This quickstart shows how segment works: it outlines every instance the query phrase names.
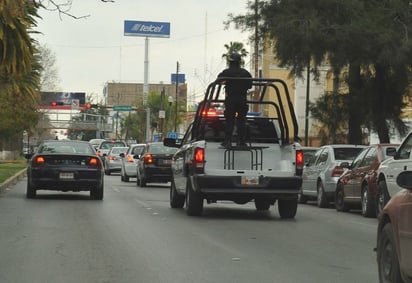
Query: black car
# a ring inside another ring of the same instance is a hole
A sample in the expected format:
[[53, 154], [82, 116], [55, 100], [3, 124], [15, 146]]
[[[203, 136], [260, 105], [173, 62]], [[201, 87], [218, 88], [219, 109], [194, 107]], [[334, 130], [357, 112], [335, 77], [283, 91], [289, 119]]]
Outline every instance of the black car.
[[137, 163], [137, 186], [145, 187], [147, 183], [166, 183], [171, 181], [171, 174], [172, 176], [171, 167], [172, 158], [177, 149], [177, 148], [168, 147], [163, 145], [163, 142], [155, 142], [151, 143], [148, 143], [144, 149]]
[[27, 174], [27, 187], [26, 198], [35, 198], [38, 190], [71, 191], [79, 192], [80, 191], [90, 191], [90, 195], [92, 199], [100, 200], [103, 199], [104, 177], [104, 171], [102, 162], [89, 142], [75, 141], [68, 141], [50, 140], [48, 141], [43, 141], [39, 146], [36, 152], [31, 158], [28, 165]]

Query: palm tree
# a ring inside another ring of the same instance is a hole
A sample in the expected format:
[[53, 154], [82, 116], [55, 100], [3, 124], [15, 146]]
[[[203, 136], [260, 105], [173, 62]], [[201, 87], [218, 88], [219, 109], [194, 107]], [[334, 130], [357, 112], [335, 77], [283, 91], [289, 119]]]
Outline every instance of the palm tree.
[[[242, 58], [246, 57], [247, 56], [249, 52], [244, 48], [244, 44], [240, 42], [230, 42], [229, 44], [225, 44], [224, 46], [226, 49], [227, 50], [226, 53], [222, 54], [222, 58], [226, 59], [228, 65], [228, 59], [231, 53], [239, 53], [241, 57]], [[241, 66], [243, 66], [245, 62], [244, 62], [243, 58], [241, 61]]]

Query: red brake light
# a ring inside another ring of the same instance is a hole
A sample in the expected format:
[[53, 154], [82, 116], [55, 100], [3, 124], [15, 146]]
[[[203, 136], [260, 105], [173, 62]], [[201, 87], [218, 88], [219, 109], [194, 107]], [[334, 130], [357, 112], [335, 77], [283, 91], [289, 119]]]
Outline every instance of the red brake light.
[[205, 162], [205, 155], [204, 148], [196, 148], [194, 154], [194, 159], [192, 160], [192, 164], [194, 167], [197, 173], [203, 173]]
[[102, 156], [102, 151], [100, 150], [97, 151], [98, 156]]
[[115, 157], [111, 155], [109, 156], [109, 160], [115, 160]]
[[211, 117], [215, 117], [217, 116], [217, 112], [216, 111], [212, 109], [207, 109], [209, 110], [205, 110], [202, 112], [202, 116]]
[[34, 163], [36, 165], [43, 165], [45, 162], [45, 160], [43, 156], [37, 156], [34, 160], [33, 164]]
[[153, 162], [152, 154], [148, 153], [146, 153], [144, 157], [144, 163], [147, 164], [152, 164]]
[[296, 166], [298, 169], [302, 169], [304, 165], [304, 158], [303, 151], [301, 150], [297, 150], [296, 153]]
[[129, 155], [127, 157], [127, 162], [129, 162], [133, 163], [134, 161], [133, 156]]
[[331, 174], [332, 177], [340, 177], [344, 171], [343, 167], [337, 166], [335, 166], [332, 171]]
[[99, 163], [98, 159], [94, 157], [92, 157], [91, 159], [90, 157], [89, 164], [91, 166], [97, 166]]

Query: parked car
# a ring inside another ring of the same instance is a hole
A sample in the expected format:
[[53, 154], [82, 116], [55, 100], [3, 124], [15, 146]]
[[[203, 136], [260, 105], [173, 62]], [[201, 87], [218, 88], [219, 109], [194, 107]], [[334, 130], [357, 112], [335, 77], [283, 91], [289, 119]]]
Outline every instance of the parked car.
[[99, 157], [102, 159], [104, 165], [105, 158], [109, 151], [112, 147], [127, 147], [127, 146], [126, 142], [122, 141], [108, 140], [102, 140], [96, 150]]
[[379, 221], [377, 233], [377, 262], [380, 282], [412, 282], [412, 223], [411, 219], [412, 211], [412, 171], [403, 171], [396, 177], [396, 182], [399, 187], [404, 188], [395, 194], [385, 206], [378, 217]]
[[171, 174], [172, 176], [171, 168], [172, 158], [174, 154], [177, 150], [177, 148], [169, 147], [163, 145], [163, 142], [153, 142], [147, 144], [142, 153], [137, 163], [137, 186], [145, 187], [147, 183], [166, 183], [171, 181]]
[[376, 202], [377, 180], [377, 170], [381, 162], [390, 157], [396, 150], [398, 144], [375, 144], [367, 147], [359, 153], [359, 154], [350, 165], [340, 164], [344, 167], [349, 167], [340, 177], [336, 186], [335, 199], [335, 206], [337, 211], [348, 211], [353, 208], [361, 208], [363, 217], [376, 217]]
[[386, 160], [381, 163], [377, 171], [378, 176], [377, 195], [377, 203], [376, 205], [378, 213], [380, 212], [393, 195], [402, 189], [402, 188], [398, 186], [396, 182], [396, 178], [400, 172], [408, 170], [412, 170], [412, 155], [410, 154], [412, 149], [412, 131], [407, 136], [401, 143], [397, 150], [394, 150], [393, 157]]
[[110, 175], [113, 172], [120, 172], [121, 170], [122, 159], [121, 155], [123, 152], [123, 157], [126, 150], [127, 152], [128, 147], [112, 147], [109, 151], [105, 158], [104, 165], [106, 175]]
[[314, 147], [305, 146], [301, 147], [302, 151], [303, 151], [304, 159], [305, 164], [306, 163], [309, 162], [311, 158], [315, 155], [316, 151], [319, 150], [319, 147]]
[[124, 157], [121, 160], [121, 181], [128, 182], [130, 177], [136, 177], [137, 175], [137, 162], [139, 158], [143, 151], [146, 144], [133, 144], [131, 145], [130, 145], [126, 153], [120, 155]]
[[27, 185], [26, 198], [35, 198], [38, 190], [71, 191], [90, 191], [91, 198], [99, 200], [103, 199], [104, 174], [102, 161], [97, 155], [91, 144], [87, 142], [77, 141], [67, 141], [50, 140], [41, 142], [36, 152], [29, 161], [27, 171]]
[[341, 165], [342, 162], [352, 162], [359, 152], [367, 146], [360, 145], [340, 144], [334, 144], [332, 145], [325, 145], [319, 148], [319, 149], [315, 154], [304, 166], [303, 173], [302, 187], [299, 196], [299, 202], [304, 203], [308, 200], [313, 199], [317, 201], [317, 205], [323, 208], [329, 206], [330, 202], [334, 201], [336, 185], [338, 179], [345, 169]]

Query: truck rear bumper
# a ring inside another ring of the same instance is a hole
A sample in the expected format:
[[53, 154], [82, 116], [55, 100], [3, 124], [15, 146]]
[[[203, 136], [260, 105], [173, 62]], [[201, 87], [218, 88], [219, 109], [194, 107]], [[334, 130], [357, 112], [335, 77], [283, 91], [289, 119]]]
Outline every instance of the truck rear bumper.
[[195, 191], [198, 191], [205, 195], [238, 195], [254, 197], [267, 195], [283, 197], [288, 197], [286, 196], [294, 197], [298, 194], [302, 183], [302, 179], [300, 176], [271, 178], [267, 177], [261, 177], [257, 179], [248, 179], [247, 177], [235, 176], [207, 176], [193, 176], [193, 187]]

